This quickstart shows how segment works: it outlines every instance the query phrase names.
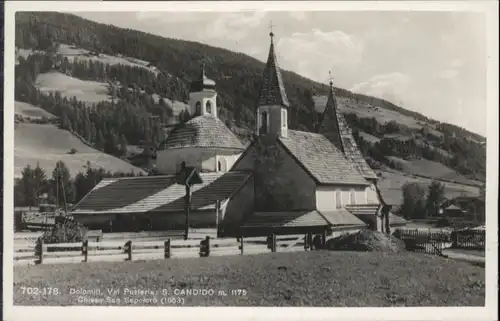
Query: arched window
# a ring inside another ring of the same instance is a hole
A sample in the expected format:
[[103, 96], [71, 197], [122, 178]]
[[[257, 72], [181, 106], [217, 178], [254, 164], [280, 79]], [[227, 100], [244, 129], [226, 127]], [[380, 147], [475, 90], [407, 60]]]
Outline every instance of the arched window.
[[206, 113], [211, 114], [212, 114], [212, 105], [210, 101], [207, 101], [206, 104]]
[[356, 204], [356, 200], [355, 191], [353, 188], [351, 191], [350, 189], [350, 204]]
[[260, 134], [266, 134], [267, 132], [268, 123], [267, 122], [267, 112], [263, 111], [261, 114], [261, 121], [260, 123], [261, 125], [259, 130]]
[[336, 190], [335, 194], [336, 208], [339, 209], [342, 207], [342, 203], [341, 192], [340, 190]]
[[201, 102], [197, 102], [196, 104], [196, 108], [195, 115], [197, 116], [201, 115]]
[[285, 128], [287, 127], [287, 113], [285, 109], [283, 109], [282, 112], [282, 127]]
[[226, 160], [222, 157], [219, 157], [217, 166], [218, 166], [217, 170], [220, 172], [226, 172], [227, 170], [227, 164]]

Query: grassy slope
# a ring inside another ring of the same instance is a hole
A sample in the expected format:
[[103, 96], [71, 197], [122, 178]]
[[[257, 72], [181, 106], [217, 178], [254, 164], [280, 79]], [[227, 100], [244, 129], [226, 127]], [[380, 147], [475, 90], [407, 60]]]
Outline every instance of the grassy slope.
[[[404, 184], [414, 182], [419, 184], [426, 189], [430, 184], [432, 180], [427, 178], [417, 177], [397, 171], [389, 170], [381, 171], [382, 175], [380, 178], [378, 185], [380, 189], [385, 202], [392, 205], [398, 205], [402, 204], [402, 188]], [[446, 182], [442, 182], [445, 187], [445, 197], [451, 198], [463, 195], [472, 196], [479, 196], [479, 187], [458, 184]]]
[[[344, 97], [337, 97], [337, 100], [340, 112], [345, 114], [354, 113], [361, 118], [375, 118], [380, 124], [384, 124], [390, 121], [395, 121], [400, 124], [405, 125], [413, 129], [420, 129], [423, 123], [415, 118], [402, 114], [396, 111], [380, 107], [369, 103], [357, 101], [355, 99]], [[319, 112], [323, 112], [327, 100], [327, 96], [316, 96], [314, 99], [316, 103], [316, 110]]]
[[396, 157], [389, 156], [388, 158], [402, 166], [403, 171], [406, 173], [423, 176], [453, 181], [465, 184], [479, 184], [480, 182], [468, 179], [456, 171], [440, 163], [421, 158], [422, 159], [416, 159], [406, 160]]
[[[90, 103], [102, 100], [109, 100], [107, 93], [106, 84], [97, 82], [80, 80], [57, 72], [53, 72], [40, 75], [37, 79], [37, 87], [45, 92], [54, 91], [60, 91], [62, 95], [70, 98], [74, 95], [80, 100]], [[375, 117], [381, 124], [392, 120], [405, 125], [413, 129], [421, 129], [423, 122], [415, 118], [386, 108], [382, 108], [363, 101], [356, 101], [352, 98], [338, 97], [339, 108], [342, 113], [355, 113], [360, 117]], [[400, 204], [402, 196], [400, 189], [408, 174], [423, 175], [435, 178], [454, 179], [458, 177], [458, 181], [468, 184], [472, 182], [443, 165], [441, 167], [450, 175], [443, 177], [442, 173], [436, 170], [436, 165], [429, 176], [428, 166], [422, 166], [417, 163], [404, 169], [404, 173], [398, 173], [394, 171], [386, 176], [395, 180], [388, 183], [386, 178], [382, 185], [385, 191], [384, 196], [388, 197], [388, 202], [392, 204]], [[59, 49], [59, 53], [71, 60], [77, 58], [98, 60], [104, 63], [113, 64], [119, 63], [144, 67], [149, 63], [145, 61], [134, 62], [133, 58], [100, 55], [100, 57], [85, 56], [89, 51], [62, 44]], [[479, 194], [477, 189], [466, 186], [461, 187], [455, 184], [447, 188], [447, 196], [457, 196], [463, 193], [470, 195], [472, 190], [473, 195]], [[167, 104], [171, 106], [175, 115], [187, 107], [184, 103], [167, 100]], [[314, 99], [325, 103], [317, 103], [316, 106], [324, 106], [326, 102], [326, 96], [316, 96]], [[426, 186], [431, 182], [429, 180], [413, 178]], [[29, 51], [21, 49], [19, 54], [24, 56], [28, 55]], [[369, 135], [363, 132], [363, 136], [374, 142], [377, 137], [365, 137]], [[154, 94], [154, 100], [159, 99], [159, 95]], [[430, 131], [441, 134], [430, 127]], [[430, 163], [439, 164], [431, 161], [426, 161]]]
[[[22, 168], [28, 164], [35, 167], [38, 161], [40, 165], [50, 175], [57, 161], [61, 160], [65, 162], [73, 176], [79, 172], [84, 171], [83, 165], [90, 161], [92, 166], [97, 167], [102, 167], [107, 170], [128, 172], [133, 169], [136, 172], [143, 172], [142, 170], [129, 164], [126, 162], [117, 158], [103, 153], [85, 145], [77, 138], [67, 131], [62, 130], [52, 125], [46, 125], [23, 123], [16, 125], [15, 134], [15, 150], [14, 161], [16, 178], [20, 175]], [[77, 148], [77, 153], [72, 155], [68, 154], [71, 148]]]
[[40, 108], [27, 103], [15, 101], [15, 114], [21, 116], [25, 118], [36, 119], [40, 119], [43, 117], [49, 118], [54, 118], [55, 116], [48, 112]]
[[380, 138], [377, 137], [372, 135], [365, 132], [359, 132], [360, 137], [361, 137], [366, 141], [372, 144], [374, 144], [378, 142], [380, 142]]
[[[246, 296], [185, 296], [185, 305], [280, 306], [319, 306], [350, 307], [425, 306], [484, 306], [485, 294], [484, 269], [465, 263], [422, 254], [408, 253], [391, 254], [350, 252], [319, 252], [279, 253], [228, 257], [223, 259], [214, 257], [207, 258], [179, 259], [136, 262], [45, 265], [32, 267], [14, 267], [14, 304], [37, 305], [76, 305], [77, 296], [68, 295], [69, 288], [101, 289], [103, 296], [107, 288], [117, 288], [132, 287], [157, 291], [179, 289], [207, 289], [222, 290], [241, 289], [248, 291]], [[64, 295], [40, 296], [31, 296], [21, 293], [21, 286], [59, 288]], [[121, 294], [122, 305], [126, 305]]]
[[107, 84], [94, 81], [84, 81], [64, 74], [59, 72], [50, 72], [48, 73], [40, 74], [36, 80], [36, 88], [40, 90], [43, 93], [56, 92], [56, 91], [60, 92], [61, 96], [66, 97], [70, 99], [75, 96], [77, 100], [86, 102], [90, 104], [102, 101], [109, 101]]

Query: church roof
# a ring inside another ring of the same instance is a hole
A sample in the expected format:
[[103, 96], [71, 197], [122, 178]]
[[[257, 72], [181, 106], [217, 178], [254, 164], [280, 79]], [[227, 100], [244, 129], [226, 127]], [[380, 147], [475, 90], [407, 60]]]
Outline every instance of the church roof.
[[289, 103], [282, 78], [280, 70], [278, 65], [274, 48], [273, 37], [273, 33], [271, 33], [271, 43], [267, 62], [263, 73], [262, 84], [261, 89], [259, 94], [258, 103], [259, 106], [268, 105], [280, 105], [284, 107], [289, 107]]
[[189, 148], [193, 147], [210, 148], [215, 148], [244, 149], [244, 147], [240, 141], [232, 131], [219, 119], [209, 114], [198, 116], [173, 130], [161, 146], [160, 149]]
[[[158, 212], [176, 212], [184, 210], [185, 186], [176, 183], [175, 175], [167, 176], [152, 176], [125, 178], [114, 178], [104, 179], [81, 200], [73, 209], [71, 214], [106, 214]], [[247, 180], [251, 174], [234, 171], [225, 173], [200, 173], [203, 183], [192, 186], [191, 210], [199, 210], [214, 209], [217, 201], [223, 201], [229, 199]]]
[[280, 141], [290, 153], [319, 184], [342, 184], [369, 185], [368, 181], [363, 177], [343, 154], [322, 134], [292, 130], [288, 130], [288, 137], [279, 137]]
[[376, 179], [378, 178], [376, 174], [366, 162], [357, 145], [352, 134], [352, 132], [345, 119], [338, 110], [336, 99], [334, 95], [332, 82], [330, 82], [330, 90], [326, 105], [319, 128], [319, 132], [329, 139], [337, 148], [343, 152], [346, 156], [356, 167], [359, 172], [367, 179]]

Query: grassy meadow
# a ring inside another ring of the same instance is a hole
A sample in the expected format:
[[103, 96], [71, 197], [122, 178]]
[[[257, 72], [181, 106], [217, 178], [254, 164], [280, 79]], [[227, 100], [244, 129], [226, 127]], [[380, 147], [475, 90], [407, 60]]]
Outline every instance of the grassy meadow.
[[[144, 171], [120, 159], [92, 148], [84, 144], [76, 137], [69, 132], [58, 128], [50, 124], [44, 124], [18, 123], [15, 130], [14, 157], [14, 176], [19, 178], [23, 168], [28, 164], [34, 167], [38, 163], [50, 176], [55, 166], [56, 162], [60, 160], [66, 164], [70, 172], [73, 177], [79, 172], [85, 171], [84, 165], [90, 160], [91, 165], [97, 168], [102, 167], [109, 170], [128, 172], [132, 171], [145, 173]], [[78, 151], [74, 154], [68, 154], [73, 147]]]
[[[120, 299], [119, 305], [127, 305], [123, 292], [125, 288], [148, 290], [155, 292], [147, 297], [161, 299], [164, 288], [175, 298], [174, 289], [213, 289], [216, 294], [207, 296], [180, 296], [184, 302], [171, 305], [204, 306], [306, 306], [331, 307], [379, 307], [402, 306], [485, 306], [485, 270], [469, 263], [428, 255], [408, 252], [396, 253], [313, 251], [314, 252], [273, 253], [239, 256], [196, 258], [108, 263], [87, 263], [29, 266], [15, 266], [14, 271], [14, 305], [85, 305], [78, 302], [78, 295], [69, 295], [70, 288], [101, 289], [101, 294], [92, 297], [101, 298], [108, 296], [106, 289], [121, 289], [121, 293], [113, 297]], [[22, 287], [50, 287], [59, 289], [63, 295], [29, 295], [22, 293]], [[246, 295], [230, 292], [237, 289], [246, 291]], [[227, 296], [216, 295], [220, 289], [226, 291]]]

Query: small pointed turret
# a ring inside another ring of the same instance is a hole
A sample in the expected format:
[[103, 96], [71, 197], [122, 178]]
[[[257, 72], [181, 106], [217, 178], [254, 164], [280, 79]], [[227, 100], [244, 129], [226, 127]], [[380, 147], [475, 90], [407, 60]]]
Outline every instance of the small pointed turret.
[[334, 93], [333, 82], [330, 76], [329, 89], [329, 93], [326, 105], [319, 128], [319, 132], [329, 139], [340, 151], [345, 152], [343, 144], [342, 139], [339, 122], [337, 104]]
[[200, 92], [205, 90], [206, 91], [215, 91], [216, 85], [215, 81], [211, 79], [208, 78], [205, 73], [205, 64], [203, 61], [200, 67], [200, 73], [197, 79], [194, 80], [191, 84], [191, 92]]
[[351, 162], [362, 175], [367, 179], [371, 181], [376, 181], [378, 178], [374, 171], [370, 167], [365, 160], [358, 147], [353, 136], [350, 128], [338, 109], [337, 101], [334, 93], [333, 82], [330, 73], [329, 93], [325, 109], [319, 127], [318, 132], [322, 134], [334, 144]]

